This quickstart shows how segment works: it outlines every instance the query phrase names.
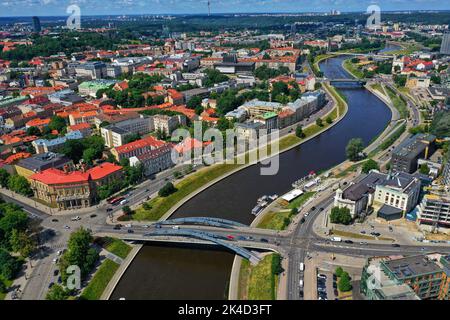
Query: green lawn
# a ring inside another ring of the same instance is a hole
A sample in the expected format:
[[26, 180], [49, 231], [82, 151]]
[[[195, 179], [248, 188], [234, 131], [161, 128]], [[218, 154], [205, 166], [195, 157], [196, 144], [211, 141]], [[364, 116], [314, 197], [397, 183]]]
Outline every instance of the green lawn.
[[390, 88], [386, 86], [386, 91], [388, 94], [394, 106], [398, 111], [402, 119], [407, 119], [409, 116], [409, 111], [406, 103], [401, 96], [400, 96]]
[[276, 273], [276, 271], [280, 262], [280, 256], [277, 254], [271, 254], [266, 256], [261, 260], [259, 264], [255, 266], [250, 266], [250, 274], [248, 282], [248, 300], [276, 300], [277, 292], [278, 276]]
[[384, 95], [385, 95], [384, 92], [384, 91], [381, 85], [377, 83], [373, 84], [371, 84], [371, 88], [375, 90]]
[[81, 299], [90, 300], [99, 300], [104, 291], [119, 267], [120, 265], [108, 259], [106, 259], [95, 274], [93, 278], [88, 285], [84, 290], [81, 296]]
[[147, 220], [152, 221], [157, 221], [167, 212], [180, 201], [187, 196], [204, 186], [208, 183], [236, 169], [243, 165], [233, 164], [219, 164], [201, 170], [191, 175], [186, 177], [178, 183], [175, 186], [178, 191], [167, 197], [157, 197], [148, 202], [152, 209], [147, 210], [142, 207], [138, 208], [133, 216], [133, 220], [143, 221]]
[[132, 248], [132, 247], [127, 244], [123, 241], [119, 239], [113, 238], [109, 238], [109, 236], [106, 240], [106, 244], [105, 249], [110, 252], [123, 259], [125, 259], [128, 255]]
[[303, 204], [313, 196], [314, 196], [315, 192], [307, 192], [305, 193], [293, 201], [288, 205], [288, 208], [292, 209], [301, 207]]
[[364, 75], [363, 71], [360, 70], [356, 64], [352, 63], [352, 59], [348, 59], [344, 61], [343, 65], [346, 70], [356, 78], [364, 78]]
[[284, 230], [290, 224], [291, 218], [291, 214], [289, 209], [288, 211], [274, 212], [270, 212], [265, 215], [257, 226], [257, 228], [265, 229], [278, 230]]
[[291, 209], [295, 208], [299, 208], [301, 206], [310, 198], [316, 193], [313, 192], [309, 192], [304, 194], [296, 199], [286, 207], [288, 209], [277, 212], [270, 212], [265, 215], [257, 226], [258, 228], [276, 230], [282, 230], [286, 229], [289, 225], [291, 221], [292, 216]]

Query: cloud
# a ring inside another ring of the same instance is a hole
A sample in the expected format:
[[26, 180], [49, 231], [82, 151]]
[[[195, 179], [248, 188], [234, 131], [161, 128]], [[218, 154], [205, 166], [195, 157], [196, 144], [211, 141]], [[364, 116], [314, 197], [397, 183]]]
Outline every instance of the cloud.
[[[79, 5], [82, 11], [91, 15], [96, 14], [137, 14], [184, 13], [199, 14], [207, 12], [207, 0], [0, 0], [0, 16], [35, 15], [65, 15], [66, 8], [73, 3]], [[247, 0], [210, 0], [212, 12], [220, 13], [241, 12], [304, 12], [337, 10], [346, 11], [365, 11], [370, 4], [379, 4], [383, 11], [398, 10], [416, 10], [423, 9], [450, 10], [450, 2], [439, 0], [380, 0], [376, 1], [370, 0]]]

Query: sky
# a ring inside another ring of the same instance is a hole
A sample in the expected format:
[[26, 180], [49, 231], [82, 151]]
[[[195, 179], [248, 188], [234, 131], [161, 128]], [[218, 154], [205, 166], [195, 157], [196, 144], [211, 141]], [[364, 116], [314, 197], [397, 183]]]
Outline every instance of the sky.
[[[82, 15], [121, 14], [204, 14], [208, 12], [207, 4], [208, 0], [0, 0], [0, 16], [61, 16], [67, 15], [66, 11], [69, 5], [76, 4], [80, 7]], [[365, 11], [370, 4], [378, 4], [382, 11], [411, 10], [450, 10], [450, 1], [446, 0], [321, 0], [211, 0], [211, 13], [274, 12], [327, 12], [333, 9], [344, 12], [353, 11]]]

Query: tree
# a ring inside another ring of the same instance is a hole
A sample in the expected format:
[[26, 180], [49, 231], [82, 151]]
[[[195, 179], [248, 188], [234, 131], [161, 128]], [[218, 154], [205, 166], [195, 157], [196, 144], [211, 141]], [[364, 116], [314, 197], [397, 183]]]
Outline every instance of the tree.
[[21, 265], [20, 261], [16, 258], [12, 256], [5, 250], [0, 248], [0, 276], [1, 276], [8, 280], [12, 280], [16, 276], [19, 271], [21, 267]]
[[84, 148], [83, 144], [81, 140], [69, 140], [64, 143], [64, 144], [61, 150], [61, 152], [71, 159], [74, 163], [78, 163], [82, 157], [83, 156]]
[[362, 139], [358, 138], [352, 138], [347, 145], [346, 150], [346, 154], [347, 158], [351, 161], [356, 161], [360, 159], [360, 154], [364, 149], [364, 147]]
[[340, 266], [336, 268], [335, 273], [337, 277], [341, 277], [344, 271], [342, 267], [341, 268]]
[[30, 184], [26, 178], [18, 175], [14, 175], [9, 177], [8, 182], [8, 189], [9, 189], [19, 194], [29, 197], [33, 196], [33, 192], [31, 188]]
[[96, 151], [94, 149], [90, 148], [84, 150], [83, 154], [83, 158], [86, 163], [88, 164], [92, 164], [93, 162], [97, 157]]
[[82, 227], [78, 230], [72, 233], [68, 242], [68, 249], [61, 258], [59, 265], [61, 272], [61, 277], [64, 282], [67, 280], [67, 275], [66, 271], [69, 266], [74, 265], [80, 267], [82, 279], [86, 277], [89, 272], [91, 271], [99, 257], [98, 251], [91, 246], [93, 239], [91, 232], [87, 230]]
[[176, 192], [177, 190], [174, 185], [170, 182], [169, 182], [158, 192], [159, 196], [163, 197], [167, 197], [172, 194]]
[[202, 100], [200, 96], [194, 96], [186, 103], [187, 108], [191, 109], [195, 109], [199, 106], [201, 106]]
[[124, 206], [122, 209], [123, 213], [126, 215], [131, 215], [132, 213], [132, 211], [130, 207], [128, 206]]
[[8, 183], [8, 178], [9, 180], [10, 175], [5, 169], [1, 168], [0, 169], [0, 185], [3, 187], [7, 187]]
[[49, 289], [46, 296], [46, 300], [56, 300], [60, 301], [63, 300], [67, 300], [70, 296], [69, 292], [62, 287], [62, 286], [55, 284]]
[[362, 172], [367, 174], [368, 173], [372, 170], [379, 170], [379, 166], [377, 162], [372, 159], [370, 159], [364, 163], [362, 167]]
[[431, 133], [439, 138], [443, 138], [449, 136], [450, 136], [450, 113], [447, 111], [441, 111], [437, 113], [436, 113], [434, 117], [430, 127], [430, 131]]
[[67, 125], [66, 121], [64, 118], [57, 116], [53, 116], [48, 126], [51, 130], [56, 130], [59, 132], [61, 132]]
[[326, 121], [329, 125], [330, 124], [334, 121], [333, 120], [331, 117], [332, 116], [327, 116]]
[[349, 209], [344, 207], [342, 208], [337, 207], [333, 207], [331, 211], [330, 218], [331, 223], [349, 225], [352, 221], [352, 217]]
[[352, 290], [351, 279], [348, 273], [344, 271], [341, 276], [338, 285], [338, 287], [341, 292], [347, 292]]
[[323, 125], [323, 120], [320, 118], [319, 117], [316, 121], [316, 125], [320, 127], [324, 126]]
[[419, 169], [419, 171], [421, 174], [428, 175], [430, 171], [430, 169], [427, 164], [422, 164]]
[[35, 127], [29, 127], [27, 130], [27, 135], [30, 136], [40, 136], [42, 134], [39, 128]]
[[299, 138], [304, 138], [305, 136], [305, 132], [304, 134], [303, 129], [301, 125], [298, 125], [296, 129], [296, 136]]
[[2, 283], [4, 282], [0, 280], [0, 293], [6, 293], [7, 291], [7, 289], [4, 283]]
[[11, 247], [14, 252], [18, 252], [24, 258], [25, 258], [29, 257], [36, 247], [34, 241], [23, 231], [19, 231], [15, 229], [14, 229], [10, 237], [10, 241]]

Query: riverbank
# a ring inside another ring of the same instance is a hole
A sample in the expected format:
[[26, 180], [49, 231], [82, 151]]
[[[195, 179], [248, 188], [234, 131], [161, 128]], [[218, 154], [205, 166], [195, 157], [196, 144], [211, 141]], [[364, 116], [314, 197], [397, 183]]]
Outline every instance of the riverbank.
[[133, 247], [114, 274], [103, 292], [99, 300], [109, 300], [115, 288], [120, 281], [122, 277], [125, 273], [132, 262], [143, 246], [142, 244], [134, 244]]
[[[164, 198], [158, 196], [147, 203], [147, 208], [142, 207], [137, 209], [133, 219], [139, 221], [149, 221], [166, 220], [171, 216], [185, 203], [197, 195], [224, 179], [248, 167], [255, 165], [255, 163], [249, 163], [245, 164], [219, 164], [204, 168], [180, 181], [175, 186], [178, 191], [171, 195]], [[341, 121], [347, 113], [348, 107], [345, 101], [334, 88], [324, 83], [323, 87], [333, 102], [334, 106], [329, 112], [321, 117], [323, 124], [322, 126], [312, 123], [303, 129], [305, 136], [303, 139], [296, 137], [295, 134], [290, 134], [272, 143], [279, 142], [279, 150], [278, 155], [288, 151], [314, 138], [328, 130]], [[324, 121], [328, 116], [332, 119], [331, 123]], [[258, 161], [263, 161], [275, 155], [270, 155]], [[248, 152], [245, 156], [246, 163], [248, 158]], [[256, 152], [255, 149], [249, 152]]]

